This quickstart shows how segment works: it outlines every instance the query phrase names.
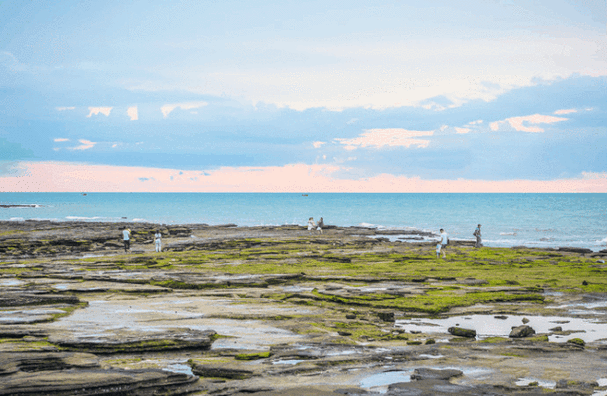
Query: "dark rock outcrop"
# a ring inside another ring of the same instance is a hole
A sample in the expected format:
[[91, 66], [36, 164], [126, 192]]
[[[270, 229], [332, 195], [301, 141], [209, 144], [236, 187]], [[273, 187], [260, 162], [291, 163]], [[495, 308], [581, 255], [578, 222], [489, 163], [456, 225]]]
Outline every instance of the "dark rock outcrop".
[[449, 333], [456, 336], [470, 338], [475, 338], [476, 336], [476, 330], [470, 329], [466, 329], [458, 327], [450, 327], [448, 330]]
[[414, 370], [414, 372], [411, 376], [411, 380], [424, 380], [428, 379], [441, 380], [449, 380], [449, 379], [457, 376], [461, 376], [463, 373], [462, 371], [454, 369], [447, 369], [443, 370], [426, 368], [419, 368]]
[[524, 338], [532, 335], [535, 334], [535, 330], [531, 327], [526, 325], [522, 325], [522, 326], [513, 327], [509, 335], [510, 338]]
[[31, 294], [20, 292], [15, 292], [11, 293], [3, 293], [0, 297], [0, 307], [6, 307], [51, 304], [77, 304], [81, 301], [76, 296], [51, 294]]
[[578, 253], [583, 254], [587, 254], [592, 253], [594, 252], [590, 249], [583, 248], [567, 247], [559, 247], [556, 251], [565, 252]]
[[249, 378], [253, 376], [253, 371], [237, 369], [232, 368], [218, 365], [213, 365], [192, 363], [191, 365], [193, 373], [201, 377], [225, 378], [230, 379], [245, 379]]
[[127, 395], [141, 396], [158, 394], [169, 395], [183, 394], [192, 391], [191, 385], [197, 378], [190, 375], [155, 369], [136, 370], [104, 369], [100, 367], [96, 356], [90, 354], [62, 352], [50, 353], [36, 353], [0, 353], [0, 396], [17, 395], [81, 395], [85, 396], [94, 395], [108, 395], [112, 396]]
[[76, 338], [69, 335], [50, 335], [49, 342], [68, 350], [107, 354], [116, 353], [148, 352], [153, 351], [176, 350], [192, 349], [205, 350], [210, 348], [216, 336], [216, 332], [211, 330], [204, 331], [181, 328], [169, 329], [160, 333], [147, 334], [135, 331], [131, 332], [125, 331], [110, 335], [83, 339]]

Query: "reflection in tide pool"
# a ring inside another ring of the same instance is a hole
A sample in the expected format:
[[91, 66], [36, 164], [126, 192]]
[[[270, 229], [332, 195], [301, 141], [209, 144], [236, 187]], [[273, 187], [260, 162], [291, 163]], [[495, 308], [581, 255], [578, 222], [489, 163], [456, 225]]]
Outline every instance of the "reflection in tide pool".
[[425, 333], [447, 333], [449, 327], [456, 326], [476, 330], [478, 340], [490, 337], [508, 337], [512, 327], [523, 325], [523, 317], [530, 321], [526, 324], [531, 327], [538, 333], [552, 333], [554, 328], [561, 327], [564, 332], [572, 331], [573, 333], [566, 335], [549, 335], [549, 342], [564, 342], [573, 338], [580, 338], [587, 342], [607, 339], [607, 326], [604, 320], [568, 317], [546, 316], [526, 316], [512, 315], [504, 319], [498, 319], [491, 315], [472, 315], [468, 316], [456, 316], [443, 319], [420, 319], [398, 320], [394, 325], [407, 331], [421, 331]]
[[515, 382], [517, 386], [527, 386], [532, 383], [537, 383], [537, 386], [542, 388], [555, 389], [556, 387], [556, 383], [555, 381], [543, 380], [535, 378], [522, 378]]
[[360, 383], [360, 386], [363, 388], [375, 391], [381, 393], [386, 393], [389, 385], [397, 383], [410, 382], [411, 380], [411, 376], [413, 373], [413, 369], [409, 370], [384, 372], [372, 375], [363, 379]]

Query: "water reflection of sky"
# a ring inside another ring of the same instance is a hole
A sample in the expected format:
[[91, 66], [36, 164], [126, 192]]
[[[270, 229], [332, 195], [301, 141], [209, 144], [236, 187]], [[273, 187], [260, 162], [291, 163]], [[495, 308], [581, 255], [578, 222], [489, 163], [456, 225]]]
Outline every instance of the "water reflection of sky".
[[493, 337], [509, 337], [512, 327], [523, 325], [522, 318], [530, 319], [527, 325], [532, 327], [538, 333], [551, 333], [551, 329], [561, 326], [563, 331], [577, 331], [569, 335], [549, 335], [549, 340], [553, 342], [564, 342], [572, 338], [580, 338], [587, 342], [591, 342], [607, 338], [607, 326], [603, 320], [581, 318], [554, 316], [527, 316], [511, 315], [504, 319], [498, 319], [491, 315], [470, 315], [468, 316], [456, 316], [444, 319], [419, 319], [397, 320], [395, 326], [408, 331], [421, 331], [425, 333], [446, 333], [449, 327], [456, 326], [476, 330], [478, 339]]

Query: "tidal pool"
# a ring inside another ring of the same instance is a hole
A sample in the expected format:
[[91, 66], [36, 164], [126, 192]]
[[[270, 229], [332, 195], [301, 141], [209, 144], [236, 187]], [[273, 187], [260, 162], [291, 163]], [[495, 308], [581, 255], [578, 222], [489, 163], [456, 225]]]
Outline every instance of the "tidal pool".
[[23, 284], [24, 282], [20, 280], [16, 279], [0, 279], [0, 286], [17, 286]]
[[505, 319], [498, 319], [491, 315], [470, 315], [468, 316], [456, 316], [443, 319], [419, 319], [397, 320], [395, 326], [408, 331], [421, 331], [425, 333], [447, 333], [449, 327], [456, 326], [476, 330], [478, 339], [493, 337], [508, 337], [512, 327], [523, 325], [522, 318], [526, 318], [530, 321], [526, 324], [531, 327], [538, 333], [552, 333], [551, 329], [560, 326], [563, 331], [576, 331], [568, 335], [549, 335], [549, 342], [564, 342], [573, 338], [580, 338], [586, 342], [591, 342], [607, 338], [607, 325], [605, 320], [569, 317], [551, 316], [534, 316], [510, 315]]
[[363, 388], [381, 393], [386, 393], [388, 389], [388, 386], [397, 383], [410, 382], [414, 369], [410, 369], [408, 370], [388, 371], [374, 374], [365, 378], [360, 381], [360, 386]]
[[61, 318], [55, 322], [46, 324], [51, 329], [69, 331], [72, 336], [78, 339], [117, 336], [124, 330], [146, 333], [161, 333], [171, 328], [186, 328], [196, 330], [215, 330], [218, 334], [230, 337], [217, 339], [213, 344], [212, 349], [230, 348], [235, 349], [267, 349], [271, 345], [278, 343], [301, 342], [305, 337], [267, 324], [263, 321], [213, 318], [216, 315], [223, 315], [227, 312], [235, 314], [280, 314], [298, 313], [299, 307], [279, 307], [235, 304], [230, 300], [219, 300], [189, 296], [185, 300], [171, 295], [153, 298], [143, 298], [107, 301], [103, 300], [90, 301], [87, 307], [77, 310], [69, 316]]
[[556, 387], [556, 383], [555, 381], [536, 379], [538, 378], [520, 378], [520, 379], [516, 381], [516, 385], [519, 386], [527, 386], [532, 383], [536, 382], [538, 387], [550, 389], [555, 389]]

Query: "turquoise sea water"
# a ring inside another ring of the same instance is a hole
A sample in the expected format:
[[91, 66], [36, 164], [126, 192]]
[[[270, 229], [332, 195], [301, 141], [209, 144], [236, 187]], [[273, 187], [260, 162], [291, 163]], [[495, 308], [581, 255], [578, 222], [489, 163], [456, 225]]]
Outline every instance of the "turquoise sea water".
[[33, 204], [38, 206], [22, 208], [0, 208], [0, 220], [105, 221], [134, 221], [173, 224], [204, 223], [212, 225], [232, 223], [242, 226], [296, 224], [305, 225], [311, 215], [316, 221], [322, 216], [326, 224], [345, 226], [365, 226], [392, 229], [415, 229], [437, 232], [444, 227], [453, 239], [473, 239], [472, 233], [478, 223], [482, 223], [483, 241], [487, 246], [504, 246], [557, 247], [564, 246], [583, 247], [598, 250], [607, 248], [607, 194], [391, 194], [359, 193], [321, 193], [305, 195], [294, 193], [91, 193], [84, 195], [77, 193], [0, 193], [0, 205]]

